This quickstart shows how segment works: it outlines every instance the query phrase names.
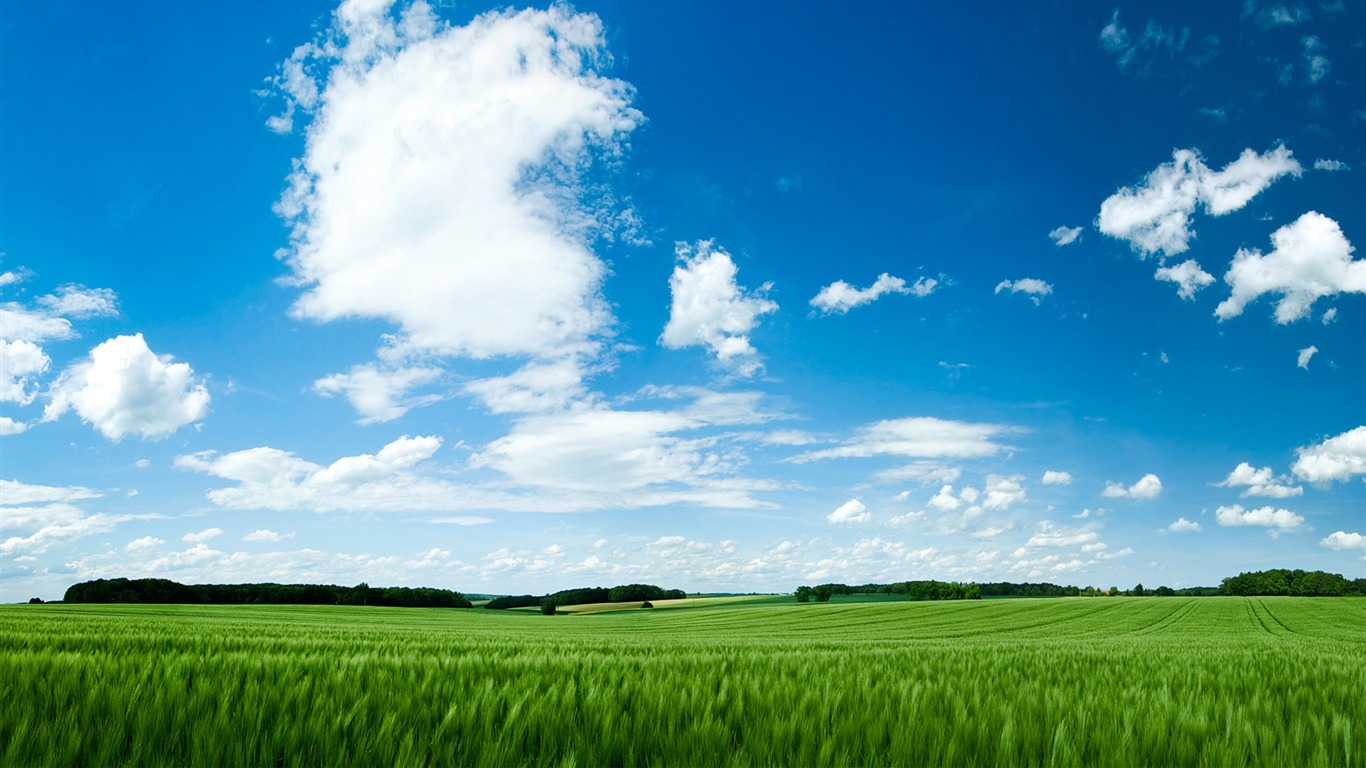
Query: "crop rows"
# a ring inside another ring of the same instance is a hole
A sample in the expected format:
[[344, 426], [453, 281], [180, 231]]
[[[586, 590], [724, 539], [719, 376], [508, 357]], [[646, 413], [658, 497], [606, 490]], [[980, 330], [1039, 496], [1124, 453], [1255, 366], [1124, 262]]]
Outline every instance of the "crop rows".
[[257, 607], [18, 606], [0, 608], [0, 763], [7, 765], [349, 765], [414, 764], [717, 765], [828, 764], [1193, 765], [1366, 765], [1366, 599], [1167, 598], [914, 603], [746, 604], [572, 617], [425, 609]]

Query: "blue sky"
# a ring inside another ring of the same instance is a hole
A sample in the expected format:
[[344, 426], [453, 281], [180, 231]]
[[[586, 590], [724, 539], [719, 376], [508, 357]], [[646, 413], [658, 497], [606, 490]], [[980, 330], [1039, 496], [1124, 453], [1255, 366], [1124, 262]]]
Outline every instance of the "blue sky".
[[936, 579], [1118, 585], [1205, 585], [1244, 570], [1283, 566], [1366, 574], [1366, 260], [1356, 244], [1366, 239], [1366, 9], [1355, 3], [1005, 4], [988, 12], [902, 4], [847, 9], [818, 3], [652, 4], [617, 2], [493, 10], [464, 3], [262, 4], [228, 14], [164, 3], [11, 6], [0, 21], [0, 340], [0, 601], [58, 597], [71, 582], [100, 577], [430, 585], [476, 592], [522, 592], [644, 581], [691, 590], [787, 590], [803, 583]]

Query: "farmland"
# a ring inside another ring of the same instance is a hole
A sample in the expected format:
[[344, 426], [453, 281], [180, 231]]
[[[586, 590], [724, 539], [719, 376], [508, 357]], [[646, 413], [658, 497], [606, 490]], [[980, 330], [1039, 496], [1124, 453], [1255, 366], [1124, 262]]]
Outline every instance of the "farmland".
[[652, 610], [549, 617], [525, 612], [357, 607], [48, 605], [0, 607], [0, 761], [5, 765], [139, 764], [312, 765], [445, 764], [847, 764], [1366, 765], [1366, 599], [1212, 598], [1007, 600], [942, 603], [879, 602], [785, 603], [737, 600]]

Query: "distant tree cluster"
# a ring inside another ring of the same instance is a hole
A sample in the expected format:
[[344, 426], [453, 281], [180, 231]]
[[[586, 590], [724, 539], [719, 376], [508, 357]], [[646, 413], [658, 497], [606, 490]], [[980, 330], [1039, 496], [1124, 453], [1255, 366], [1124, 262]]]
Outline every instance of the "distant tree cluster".
[[[1084, 596], [1085, 590], [1076, 586], [1063, 586], [1047, 582], [1039, 583], [1031, 583], [995, 582], [981, 584], [982, 594], [986, 597], [1069, 597]], [[1093, 594], [1097, 593], [1096, 589], [1092, 590]]]
[[795, 594], [797, 602], [802, 603], [810, 602], [813, 598], [818, 602], [828, 602], [831, 597], [834, 593], [833, 589], [833, 585], [826, 584], [813, 588], [809, 586], [800, 586], [796, 589]]
[[931, 580], [879, 584], [846, 585], [837, 583], [823, 584], [815, 587], [801, 586], [794, 592], [798, 602], [828, 602], [833, 595], [878, 594], [906, 595], [909, 599], [918, 601], [937, 600], [980, 599], [984, 593], [982, 587], [975, 583], [943, 582]]
[[1226, 595], [1257, 596], [1327, 596], [1366, 595], [1366, 579], [1349, 580], [1339, 574], [1316, 571], [1274, 569], [1263, 571], [1242, 573], [1237, 576], [1225, 578], [1220, 585], [1220, 593]]
[[187, 585], [164, 579], [129, 579], [117, 578], [82, 582], [69, 587], [63, 598], [66, 603], [224, 604], [269, 604], [356, 605], [449, 608], [469, 608], [473, 606], [462, 593], [446, 589], [397, 587], [373, 588], [363, 582], [355, 586], [283, 584], [267, 583], [207, 585]]
[[686, 592], [678, 589], [665, 589], [651, 584], [628, 584], [611, 588], [593, 587], [570, 589], [540, 596], [527, 594], [494, 598], [483, 606], [488, 609], [498, 610], [525, 607], [540, 607], [543, 613], [552, 614], [560, 606], [615, 602], [637, 602], [686, 598]]
[[1333, 596], [1366, 595], [1366, 579], [1349, 580], [1342, 575], [1315, 571], [1275, 569], [1242, 574], [1224, 579], [1220, 587], [1193, 587], [1174, 589], [1164, 585], [1149, 590], [1140, 583], [1127, 590], [1112, 586], [1107, 590], [1094, 587], [1063, 586], [1050, 583], [989, 582], [980, 584], [936, 581], [932, 580], [852, 585], [840, 584], [824, 584], [816, 587], [800, 586], [794, 593], [798, 602], [826, 602], [834, 595], [905, 595], [911, 600], [943, 600], [1012, 597], [1074, 597], [1121, 596], [1144, 597], [1241, 595], [1250, 596]]

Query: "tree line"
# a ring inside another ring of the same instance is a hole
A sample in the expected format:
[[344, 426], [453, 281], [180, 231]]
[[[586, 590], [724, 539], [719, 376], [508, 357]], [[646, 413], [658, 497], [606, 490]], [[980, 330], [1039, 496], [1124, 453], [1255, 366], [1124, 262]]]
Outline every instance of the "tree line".
[[796, 589], [795, 596], [798, 602], [828, 602], [833, 595], [874, 594], [904, 595], [915, 601], [938, 600], [980, 599], [984, 593], [982, 587], [976, 583], [944, 582], [932, 580], [922, 580], [880, 584], [849, 585], [837, 583], [822, 584], [815, 587], [801, 586]]
[[1339, 574], [1316, 571], [1273, 569], [1224, 578], [1219, 587], [1193, 587], [1174, 589], [1164, 585], [1149, 590], [1140, 583], [1129, 589], [1066, 586], [1049, 583], [1010, 582], [964, 583], [929, 580], [851, 585], [837, 583], [798, 587], [794, 594], [798, 602], [825, 602], [835, 595], [905, 595], [911, 600], [946, 600], [1006, 597], [1077, 597], [1122, 596], [1145, 597], [1188, 596], [1202, 597], [1223, 595], [1242, 596], [1366, 596], [1366, 579], [1350, 580]]
[[435, 588], [386, 587], [377, 589], [363, 582], [353, 587], [333, 585], [264, 583], [187, 585], [165, 579], [153, 578], [137, 579], [115, 578], [82, 582], [69, 587], [62, 601], [69, 603], [224, 604], [370, 605], [375, 606], [446, 608], [472, 608], [471, 602], [461, 592]]
[[1366, 595], [1366, 578], [1348, 580], [1343, 575], [1318, 571], [1273, 569], [1264, 571], [1242, 573], [1237, 576], [1225, 578], [1221, 583], [1220, 592], [1227, 595], [1265, 596], [1333, 596]]
[[552, 614], [560, 606], [615, 602], [645, 602], [649, 601], [686, 598], [686, 592], [678, 589], [666, 589], [650, 584], [627, 584], [611, 588], [591, 587], [568, 589], [540, 596], [528, 594], [494, 598], [483, 606], [487, 609], [499, 610], [524, 607], [540, 607], [543, 613]]

